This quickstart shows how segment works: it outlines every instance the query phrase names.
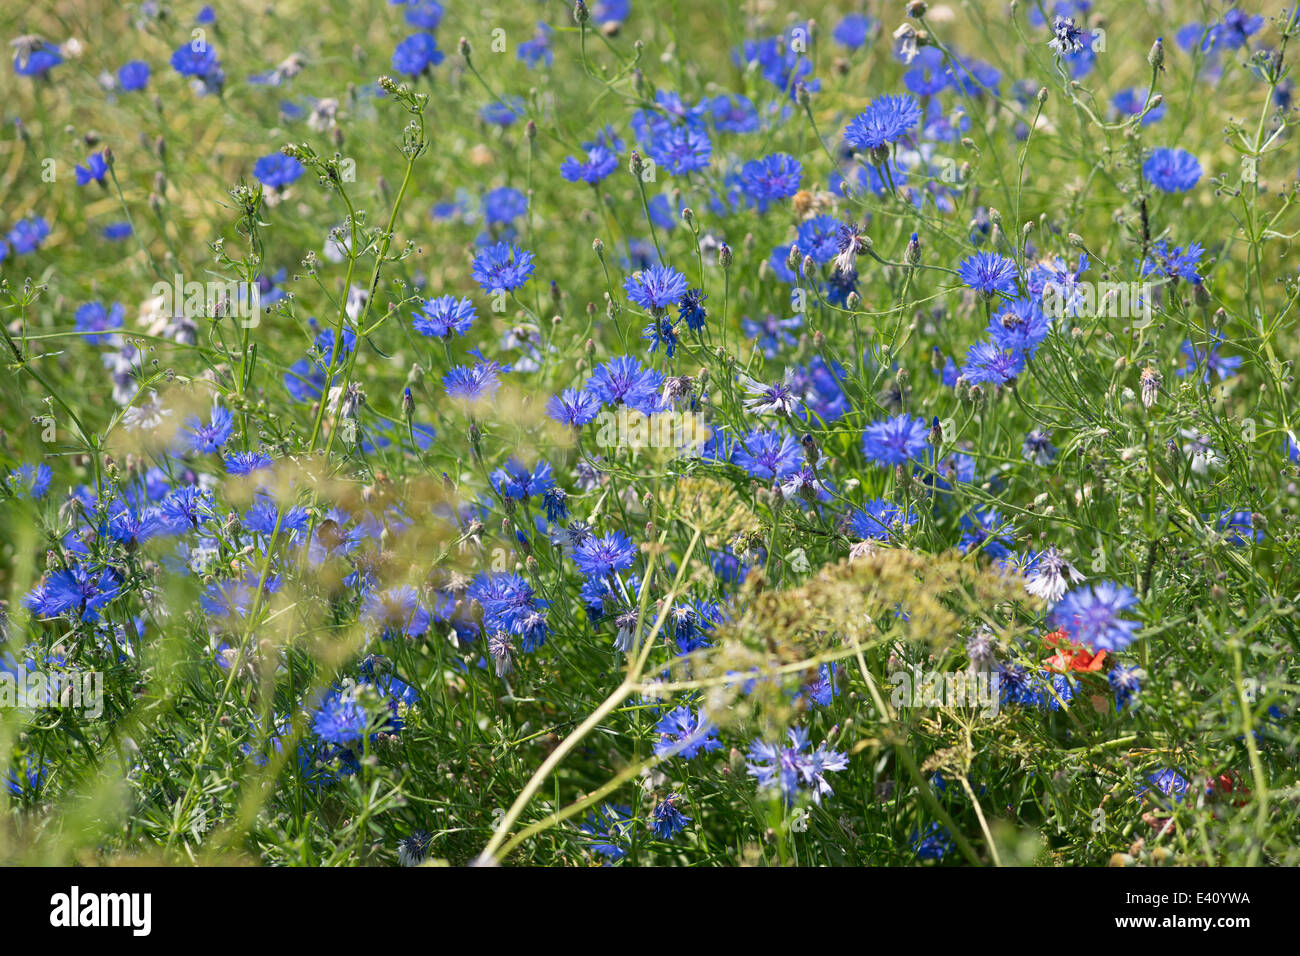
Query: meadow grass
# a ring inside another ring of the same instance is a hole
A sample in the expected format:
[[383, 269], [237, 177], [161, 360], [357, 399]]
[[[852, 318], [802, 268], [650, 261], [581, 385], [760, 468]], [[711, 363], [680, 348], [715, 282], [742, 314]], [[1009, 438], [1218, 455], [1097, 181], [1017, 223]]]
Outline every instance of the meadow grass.
[[1297, 857], [1297, 475], [1297, 163], [1292, 96], [1296, 11], [1192, 2], [926, 3], [610, 2], [168, 4], [55, 1], [0, 13], [16, 59], [5, 76], [0, 163], [0, 362], [0, 862], [315, 865], [1291, 865]]

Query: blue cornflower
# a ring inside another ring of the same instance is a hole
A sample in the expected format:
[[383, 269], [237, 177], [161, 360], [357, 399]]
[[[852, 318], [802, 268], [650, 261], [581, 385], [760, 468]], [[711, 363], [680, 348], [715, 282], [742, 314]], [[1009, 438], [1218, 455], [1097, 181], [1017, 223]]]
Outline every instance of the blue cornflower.
[[555, 524], [565, 521], [569, 515], [566, 492], [561, 487], [553, 486], [546, 488], [542, 496], [548, 522]]
[[1033, 429], [1026, 434], [1022, 447], [1022, 457], [1027, 461], [1040, 466], [1045, 466], [1053, 462], [1058, 450], [1052, 445], [1050, 432], [1037, 429]]
[[949, 388], [954, 388], [961, 373], [951, 356], [944, 357], [936, 345], [933, 350], [933, 364], [932, 373], [939, 378], [943, 386]]
[[930, 427], [924, 419], [904, 413], [893, 418], [874, 422], [863, 431], [863, 454], [867, 459], [880, 465], [889, 466], [903, 464], [909, 461], [921, 458], [927, 446]]
[[477, 316], [474, 305], [468, 297], [457, 299], [449, 294], [440, 297], [429, 299], [422, 304], [413, 321], [415, 330], [425, 336], [437, 338], [448, 338], [454, 333], [463, 336], [469, 330]]
[[547, 414], [556, 421], [571, 427], [577, 428], [594, 420], [599, 412], [601, 402], [596, 397], [584, 390], [568, 388], [559, 395], [553, 396], [549, 399], [546, 408]]
[[660, 839], [667, 840], [672, 839], [685, 828], [692, 818], [683, 814], [679, 808], [684, 799], [677, 793], [670, 793], [656, 804], [652, 812], [652, 820], [650, 827], [653, 834]]
[[654, 369], [644, 369], [639, 360], [630, 356], [618, 356], [594, 369], [585, 386], [585, 390], [603, 403], [614, 404], [621, 403], [648, 416], [662, 409], [660, 394], [664, 377]]
[[918, 859], [925, 860], [939, 860], [949, 853], [953, 851], [954, 847], [950, 832], [938, 822], [934, 820], [924, 831], [918, 830], [913, 830], [911, 836], [913, 849]]
[[143, 61], [135, 60], [125, 64], [118, 70], [118, 83], [123, 92], [133, 92], [143, 90], [147, 86], [150, 75], [150, 67]]
[[[334, 329], [326, 328], [318, 332], [313, 344], [313, 348], [322, 358], [326, 365], [337, 365], [352, 352], [356, 344], [356, 333], [352, 329], [344, 328], [342, 335], [336, 343]], [[312, 327], [316, 328], [315, 319], [310, 320]]]
[[132, 228], [129, 222], [119, 221], [108, 225], [103, 228], [102, 233], [103, 237], [110, 241], [120, 241], [130, 237], [132, 234]]
[[670, 306], [678, 302], [688, 290], [687, 280], [683, 274], [670, 266], [653, 265], [626, 278], [624, 286], [630, 300], [648, 311], [661, 314]]
[[364, 623], [373, 631], [379, 631], [385, 640], [396, 636], [419, 637], [427, 632], [431, 624], [431, 616], [420, 600], [416, 589], [407, 584], [369, 593], [359, 612], [359, 620]]
[[[254, 595], [258, 589], [261, 574], [255, 569], [251, 569], [240, 578], [212, 582], [200, 598], [200, 607], [211, 616], [225, 618], [243, 617], [251, 607]], [[264, 593], [274, 593], [280, 589], [282, 582], [278, 575], [272, 574], [265, 582]]]
[[50, 232], [50, 227], [48, 223], [43, 217], [35, 216], [30, 216], [16, 223], [11, 229], [6, 238], [12, 250], [15, 255], [26, 255], [36, 251], [48, 236]]
[[79, 186], [85, 186], [92, 182], [103, 183], [109, 171], [107, 162], [102, 152], [96, 152], [87, 157], [86, 166], [77, 165], [74, 169], [76, 181]]
[[573, 549], [573, 560], [579, 571], [589, 578], [602, 579], [617, 571], [627, 570], [632, 567], [637, 553], [637, 546], [627, 535], [619, 531], [613, 531], [599, 538], [593, 535], [580, 543]]
[[1201, 166], [1195, 156], [1186, 150], [1162, 147], [1154, 149], [1142, 168], [1143, 176], [1160, 190], [1170, 193], [1186, 192], [1196, 185], [1202, 174]]
[[707, 132], [689, 125], [667, 125], [655, 132], [653, 138], [646, 143], [646, 152], [657, 164], [673, 174], [683, 174], [708, 168], [712, 153], [712, 144]]
[[214, 505], [211, 492], [196, 485], [185, 485], [174, 489], [164, 498], [159, 507], [159, 514], [174, 533], [181, 533], [198, 528], [199, 524], [214, 519]]
[[999, 702], [1004, 705], [1009, 703], [1035, 707], [1043, 705], [1043, 689], [1041, 683], [1025, 667], [1009, 662], [1002, 662], [998, 664], [996, 673], [999, 696]]
[[586, 159], [580, 160], [572, 156], [567, 157], [561, 165], [560, 170], [562, 177], [568, 182], [583, 182], [594, 185], [613, 173], [618, 168], [618, 157], [603, 145], [595, 144], [588, 149]]
[[286, 187], [301, 177], [305, 170], [304, 166], [296, 158], [280, 153], [272, 153], [258, 159], [255, 163], [253, 169], [254, 176], [265, 185], [274, 189]]
[[[1126, 118], [1140, 115], [1147, 104], [1147, 93], [1137, 88], [1127, 88], [1116, 93], [1112, 99], [1112, 104], [1116, 111]], [[1163, 102], [1148, 111], [1141, 121], [1142, 125], [1146, 125], [1162, 120], [1166, 108]]]
[[[924, 479], [925, 483], [932, 484], [939, 490], [949, 490], [956, 484], [973, 482], [975, 478], [976, 464], [974, 458], [964, 452], [956, 451], [939, 461], [935, 468], [936, 475], [926, 475]], [[932, 427], [939, 423], [936, 417]]]
[[[1146, 780], [1162, 795], [1173, 798], [1174, 802], [1182, 802], [1188, 793], [1190, 785], [1186, 778], [1177, 770], [1173, 768], [1162, 768], [1147, 776]], [[1144, 785], [1137, 788], [1138, 796], [1148, 792], [1148, 788]]]
[[70, 569], [53, 572], [24, 599], [27, 607], [40, 617], [51, 617], [71, 612], [83, 621], [93, 622], [99, 619], [99, 611], [121, 592], [121, 579], [110, 569], [91, 570], [81, 565], [74, 565]]
[[1213, 342], [1207, 350], [1203, 350], [1189, 339], [1184, 341], [1181, 348], [1186, 360], [1185, 366], [1176, 372], [1181, 377], [1200, 373], [1201, 381], [1208, 384], [1212, 373], [1222, 381], [1236, 374], [1244, 360], [1239, 356], [1225, 356], [1219, 354], [1220, 342], [1220, 333], [1214, 331], [1211, 337]]
[[703, 291], [691, 288], [686, 291], [679, 300], [677, 306], [679, 319], [685, 323], [688, 329], [694, 332], [700, 332], [704, 329], [708, 311], [704, 308], [703, 303], [707, 296]]
[[289, 538], [306, 529], [311, 517], [305, 508], [296, 505], [282, 511], [272, 496], [265, 493], [258, 493], [249, 509], [243, 515], [244, 529], [269, 536], [276, 532], [277, 527], [282, 538]]
[[1114, 692], [1116, 711], [1121, 711], [1140, 693], [1141, 687], [1140, 680], [1143, 675], [1139, 667], [1125, 667], [1121, 665], [1112, 669], [1107, 675], [1110, 686]]
[[133, 548], [138, 545], [154, 537], [169, 533], [168, 525], [160, 516], [156, 509], [149, 508], [140, 511], [118, 501], [113, 504], [107, 526], [107, 533], [109, 537]]
[[647, 145], [656, 134], [667, 132], [674, 124], [681, 123], [693, 128], [699, 129], [703, 127], [707, 104], [703, 103], [691, 106], [675, 91], [661, 89], [655, 92], [655, 103], [660, 108], [653, 110], [638, 110], [629, 122], [639, 142]]
[[797, 471], [804, 458], [802, 446], [793, 436], [776, 431], [753, 430], [736, 448], [733, 454], [733, 462], [758, 479], [780, 480]]
[[535, 496], [539, 496], [554, 485], [553, 471], [549, 463], [544, 460], [540, 461], [532, 472], [512, 457], [504, 466], [497, 469], [489, 476], [493, 488], [503, 497], [526, 501]]
[[716, 725], [685, 706], [679, 706], [663, 716], [656, 725], [654, 732], [660, 736], [653, 749], [657, 757], [666, 759], [676, 755], [688, 760], [701, 754], [719, 749], [722, 745], [715, 737]]
[[[951, 490], [955, 484], [964, 483], [969, 484], [975, 480], [976, 463], [973, 457], [961, 451], [955, 451], [938, 462], [935, 467], [935, 474], [931, 475], [927, 474], [924, 478], [925, 484], [932, 484], [939, 490]], [[938, 427], [938, 420], [936, 417], [932, 423], [932, 429]]]
[[978, 549], [995, 560], [1007, 557], [1014, 542], [1015, 527], [995, 508], [974, 511], [974, 516], [964, 515], [961, 520], [961, 525], [964, 531], [959, 543], [964, 550], [971, 551]]
[[337, 688], [329, 693], [312, 715], [312, 728], [315, 735], [327, 743], [344, 746], [356, 743], [363, 738], [370, 725], [370, 717], [352, 694]]
[[1250, 542], [1264, 539], [1266, 535], [1262, 529], [1256, 527], [1253, 513], [1249, 511], [1236, 511], [1228, 510], [1221, 513], [1217, 525], [1218, 530], [1224, 534], [1226, 540], [1231, 544], [1244, 545]]
[[518, 632], [525, 617], [538, 610], [533, 588], [519, 575], [507, 572], [478, 575], [466, 590], [467, 597], [479, 603], [483, 610], [484, 628], [489, 631], [506, 630]]
[[184, 44], [174, 51], [170, 60], [171, 65], [175, 71], [183, 76], [190, 76], [206, 80], [220, 76], [220, 65], [215, 48], [209, 44], [198, 41]]
[[88, 344], [112, 343], [113, 339], [111, 331], [122, 327], [124, 318], [124, 307], [119, 303], [115, 303], [107, 310], [102, 302], [98, 300], [81, 305], [74, 314], [75, 330], [85, 333], [84, 338]]
[[444, 12], [443, 5], [435, 0], [405, 0], [404, 4], [405, 8], [404, 19], [408, 24], [426, 30], [435, 30], [441, 22]]
[[889, 145], [896, 142], [917, 125], [923, 114], [915, 99], [907, 94], [885, 94], [872, 100], [862, 112], [845, 127], [844, 136], [846, 143], [858, 151], [869, 153], [873, 163], [878, 165], [887, 159], [886, 151]]
[[1007, 352], [992, 343], [980, 342], [971, 346], [968, 352], [966, 363], [960, 373], [970, 384], [988, 383], [1000, 386], [1010, 381], [1023, 372], [1025, 360], [1023, 352]]
[[1019, 297], [1005, 303], [1000, 311], [991, 316], [987, 331], [990, 337], [999, 348], [1023, 354], [1031, 359], [1050, 331], [1050, 321], [1037, 302], [1025, 297]]
[[591, 7], [591, 16], [594, 21], [602, 25], [623, 23], [630, 14], [630, 0], [597, 0]]
[[835, 680], [836, 674], [836, 664], [821, 664], [816, 679], [802, 687], [799, 697], [806, 697], [814, 706], [827, 707], [831, 705], [837, 693]]
[[672, 203], [667, 195], [661, 194], [651, 198], [647, 204], [648, 210], [648, 217], [651, 223], [657, 227], [666, 231], [671, 231], [678, 226], [678, 217], [673, 211]]
[[868, 540], [886, 541], [910, 528], [917, 520], [915, 512], [909, 508], [905, 511], [894, 503], [882, 498], [877, 498], [865, 503], [862, 508], [856, 510], [849, 519], [849, 527], [859, 539]]
[[865, 45], [875, 25], [874, 19], [869, 16], [858, 13], [850, 13], [843, 17], [832, 31], [832, 38], [838, 43], [851, 50], [855, 50]]
[[802, 174], [802, 165], [795, 159], [786, 153], [778, 153], [745, 163], [740, 172], [740, 183], [745, 194], [761, 212], [766, 211], [770, 204], [793, 195], [799, 190]]
[[630, 842], [632, 824], [631, 809], [624, 805], [605, 803], [593, 813], [588, 815], [578, 829], [586, 835], [588, 844], [592, 851], [613, 860], [621, 859], [627, 855], [626, 845]]
[[[829, 262], [843, 250], [842, 235], [843, 224], [833, 216], [819, 215], [798, 224], [796, 242], [801, 254], [810, 256], [818, 264]], [[855, 255], [861, 249], [855, 247]]]
[[810, 93], [821, 90], [821, 80], [809, 77], [814, 65], [810, 59], [797, 51], [793, 42], [794, 30], [799, 29], [805, 39], [808, 35], [808, 24], [793, 24], [782, 36], [769, 37], [757, 42], [747, 41], [733, 53], [733, 59], [744, 69], [751, 63], [757, 63], [762, 77], [793, 100], [796, 95], [797, 88], [801, 83]]
[[512, 632], [522, 638], [521, 650], [525, 653], [531, 653], [544, 645], [549, 632], [547, 621], [543, 613], [536, 606], [528, 606], [521, 611], [512, 625]]
[[933, 97], [953, 85], [954, 77], [952, 73], [947, 67], [943, 53], [935, 48], [928, 47], [921, 50], [913, 60], [910, 69], [904, 74], [903, 81], [911, 93], [922, 97]]
[[643, 329], [642, 338], [650, 343], [648, 352], [655, 353], [661, 344], [665, 347], [669, 359], [673, 358], [679, 341], [679, 337], [675, 324], [669, 319], [665, 317], [655, 319]]
[[484, 194], [481, 201], [481, 207], [484, 223], [489, 225], [510, 223], [528, 213], [528, 199], [525, 194], [511, 187], [500, 187]]
[[975, 290], [989, 299], [995, 295], [1014, 296], [1017, 291], [1018, 270], [1014, 261], [992, 252], [978, 252], [963, 259], [958, 268], [959, 277], [964, 285]]
[[780, 319], [769, 313], [760, 323], [746, 316], [742, 318], [742, 329], [748, 337], [756, 339], [760, 348], [768, 359], [775, 358], [781, 348], [795, 345], [796, 339], [788, 330], [800, 328], [803, 323], [803, 317], [797, 314], [789, 318]]
[[746, 96], [739, 94], [721, 94], [707, 101], [708, 115], [717, 131], [740, 134], [757, 132], [760, 128], [760, 118], [752, 101]]
[[1194, 242], [1185, 247], [1170, 246], [1167, 240], [1162, 239], [1151, 248], [1151, 258], [1142, 260], [1139, 264], [1142, 278], [1154, 274], [1198, 284], [1203, 280], [1199, 272], [1200, 259], [1205, 254], [1202, 245]]
[[1094, 651], [1106, 650], [1114, 653], [1129, 645], [1135, 638], [1140, 623], [1122, 618], [1120, 614], [1136, 605], [1138, 601], [1130, 588], [1110, 582], [1102, 582], [1091, 586], [1083, 585], [1069, 591], [1052, 611], [1051, 618], [1054, 625], [1065, 629], [1073, 643], [1085, 645]]
[[392, 67], [395, 72], [414, 77], [422, 74], [443, 61], [444, 55], [437, 47], [435, 37], [429, 33], [417, 33], [406, 38], [397, 45], [392, 56]]
[[503, 127], [508, 127], [528, 114], [523, 99], [517, 96], [506, 96], [482, 106], [478, 114], [486, 123]]
[[8, 480], [16, 497], [38, 500], [44, 497], [47, 492], [52, 479], [52, 470], [42, 462], [36, 465], [23, 464], [9, 472]]
[[[968, 96], [977, 97], [989, 91], [995, 96], [1000, 95], [1001, 72], [991, 65], [982, 61], [972, 59], [967, 61], [959, 72], [952, 72], [953, 85], [962, 89]], [[969, 122], [959, 107], [954, 114], [961, 117], [960, 127], [950, 139], [954, 140], [968, 129]], [[937, 102], [931, 102], [930, 107], [933, 113], [942, 113], [942, 106]]]
[[480, 250], [473, 261], [471, 274], [486, 294], [491, 295], [512, 291], [524, 285], [533, 274], [533, 253], [522, 250], [516, 243], [500, 242]]
[[479, 361], [474, 367], [456, 366], [444, 375], [443, 380], [444, 391], [448, 397], [472, 403], [492, 398], [496, 393], [500, 385], [499, 374], [505, 369], [493, 360]]
[[269, 456], [255, 451], [229, 453], [224, 460], [228, 474], [238, 476], [247, 475], [255, 471], [270, 467], [273, 461]]
[[31, 37], [22, 42], [15, 43], [16, 50], [13, 65], [14, 70], [17, 75], [32, 77], [43, 77], [54, 67], [63, 62], [63, 58], [57, 47], [36, 37]]
[[539, 22], [535, 33], [532, 39], [518, 45], [517, 52], [517, 58], [524, 61], [530, 68], [535, 68], [539, 62], [544, 61], [549, 68], [555, 60], [550, 38], [554, 28], [543, 22]]
[[[1216, 48], [1237, 49], [1248, 44], [1250, 36], [1264, 26], [1265, 18], [1260, 15], [1249, 13], [1233, 6], [1225, 12], [1222, 21], [1211, 26], [1212, 43]], [[1293, 7], [1290, 20], [1294, 23], [1296, 15]]]
[[15, 799], [20, 799], [26, 796], [35, 796], [39, 791], [47, 775], [46, 766], [28, 754], [24, 760], [25, 767], [8, 769], [0, 777], [8, 794]]
[[672, 631], [673, 640], [680, 655], [688, 655], [711, 645], [710, 634], [715, 625], [721, 622], [722, 616], [717, 605], [707, 601], [694, 600], [674, 607], [671, 611], [668, 618]]
[[203, 454], [218, 452], [228, 441], [234, 426], [233, 418], [230, 411], [220, 406], [214, 406], [209, 419], [205, 424], [196, 414], [187, 417], [179, 435], [183, 448]]
[[845, 770], [849, 764], [846, 754], [828, 749], [825, 741], [810, 753], [808, 731], [802, 728], [790, 728], [787, 735], [791, 746], [784, 747], [757, 739], [752, 742], [748, 754], [747, 769], [749, 774], [755, 777], [761, 789], [778, 789], [788, 806], [802, 787], [811, 789], [813, 801], [819, 803], [822, 796], [833, 792], [824, 775], [827, 772]]

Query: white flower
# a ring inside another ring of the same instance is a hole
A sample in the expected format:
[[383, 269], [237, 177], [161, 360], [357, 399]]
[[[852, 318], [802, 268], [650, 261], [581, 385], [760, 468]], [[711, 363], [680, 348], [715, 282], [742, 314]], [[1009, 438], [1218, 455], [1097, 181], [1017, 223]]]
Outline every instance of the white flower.
[[164, 408], [155, 390], [150, 390], [147, 399], [139, 405], [133, 406], [125, 410], [122, 417], [122, 422], [128, 431], [139, 429], [150, 431], [158, 427], [166, 417], [172, 414], [172, 410]]
[[1039, 556], [1032, 572], [1026, 577], [1025, 586], [1027, 592], [1054, 604], [1062, 598], [1071, 584], [1082, 582], [1085, 577], [1055, 548], [1050, 547]]

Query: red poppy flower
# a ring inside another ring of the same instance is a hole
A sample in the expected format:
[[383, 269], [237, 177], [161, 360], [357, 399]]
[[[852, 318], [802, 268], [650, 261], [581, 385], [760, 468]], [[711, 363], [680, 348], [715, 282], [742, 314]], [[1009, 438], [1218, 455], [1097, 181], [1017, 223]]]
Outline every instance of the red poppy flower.
[[1236, 770], [1230, 770], [1211, 779], [1207, 786], [1207, 796], [1213, 799], [1220, 799], [1232, 797], [1239, 798], [1232, 801], [1233, 806], [1244, 806], [1248, 804], [1251, 792]]
[[1048, 669], [1063, 673], [1071, 671], [1084, 672], [1096, 672], [1102, 668], [1107, 654], [1105, 650], [1094, 653], [1085, 646], [1073, 643], [1068, 638], [1067, 632], [1063, 629], [1058, 630], [1044, 636], [1043, 640], [1048, 647], [1056, 648], [1056, 653], [1044, 663]]

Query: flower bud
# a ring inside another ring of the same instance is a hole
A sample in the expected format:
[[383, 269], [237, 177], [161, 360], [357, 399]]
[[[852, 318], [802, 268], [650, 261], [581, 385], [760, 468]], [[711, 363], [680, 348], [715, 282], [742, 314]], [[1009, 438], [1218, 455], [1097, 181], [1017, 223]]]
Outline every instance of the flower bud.
[[1159, 72], [1164, 70], [1164, 66], [1165, 56], [1162, 37], [1158, 37], [1153, 44], [1148, 54], [1147, 59], [1154, 71]]
[[921, 260], [921, 246], [918, 234], [913, 232], [905, 251], [905, 261], [910, 265], [914, 266], [919, 264]]

